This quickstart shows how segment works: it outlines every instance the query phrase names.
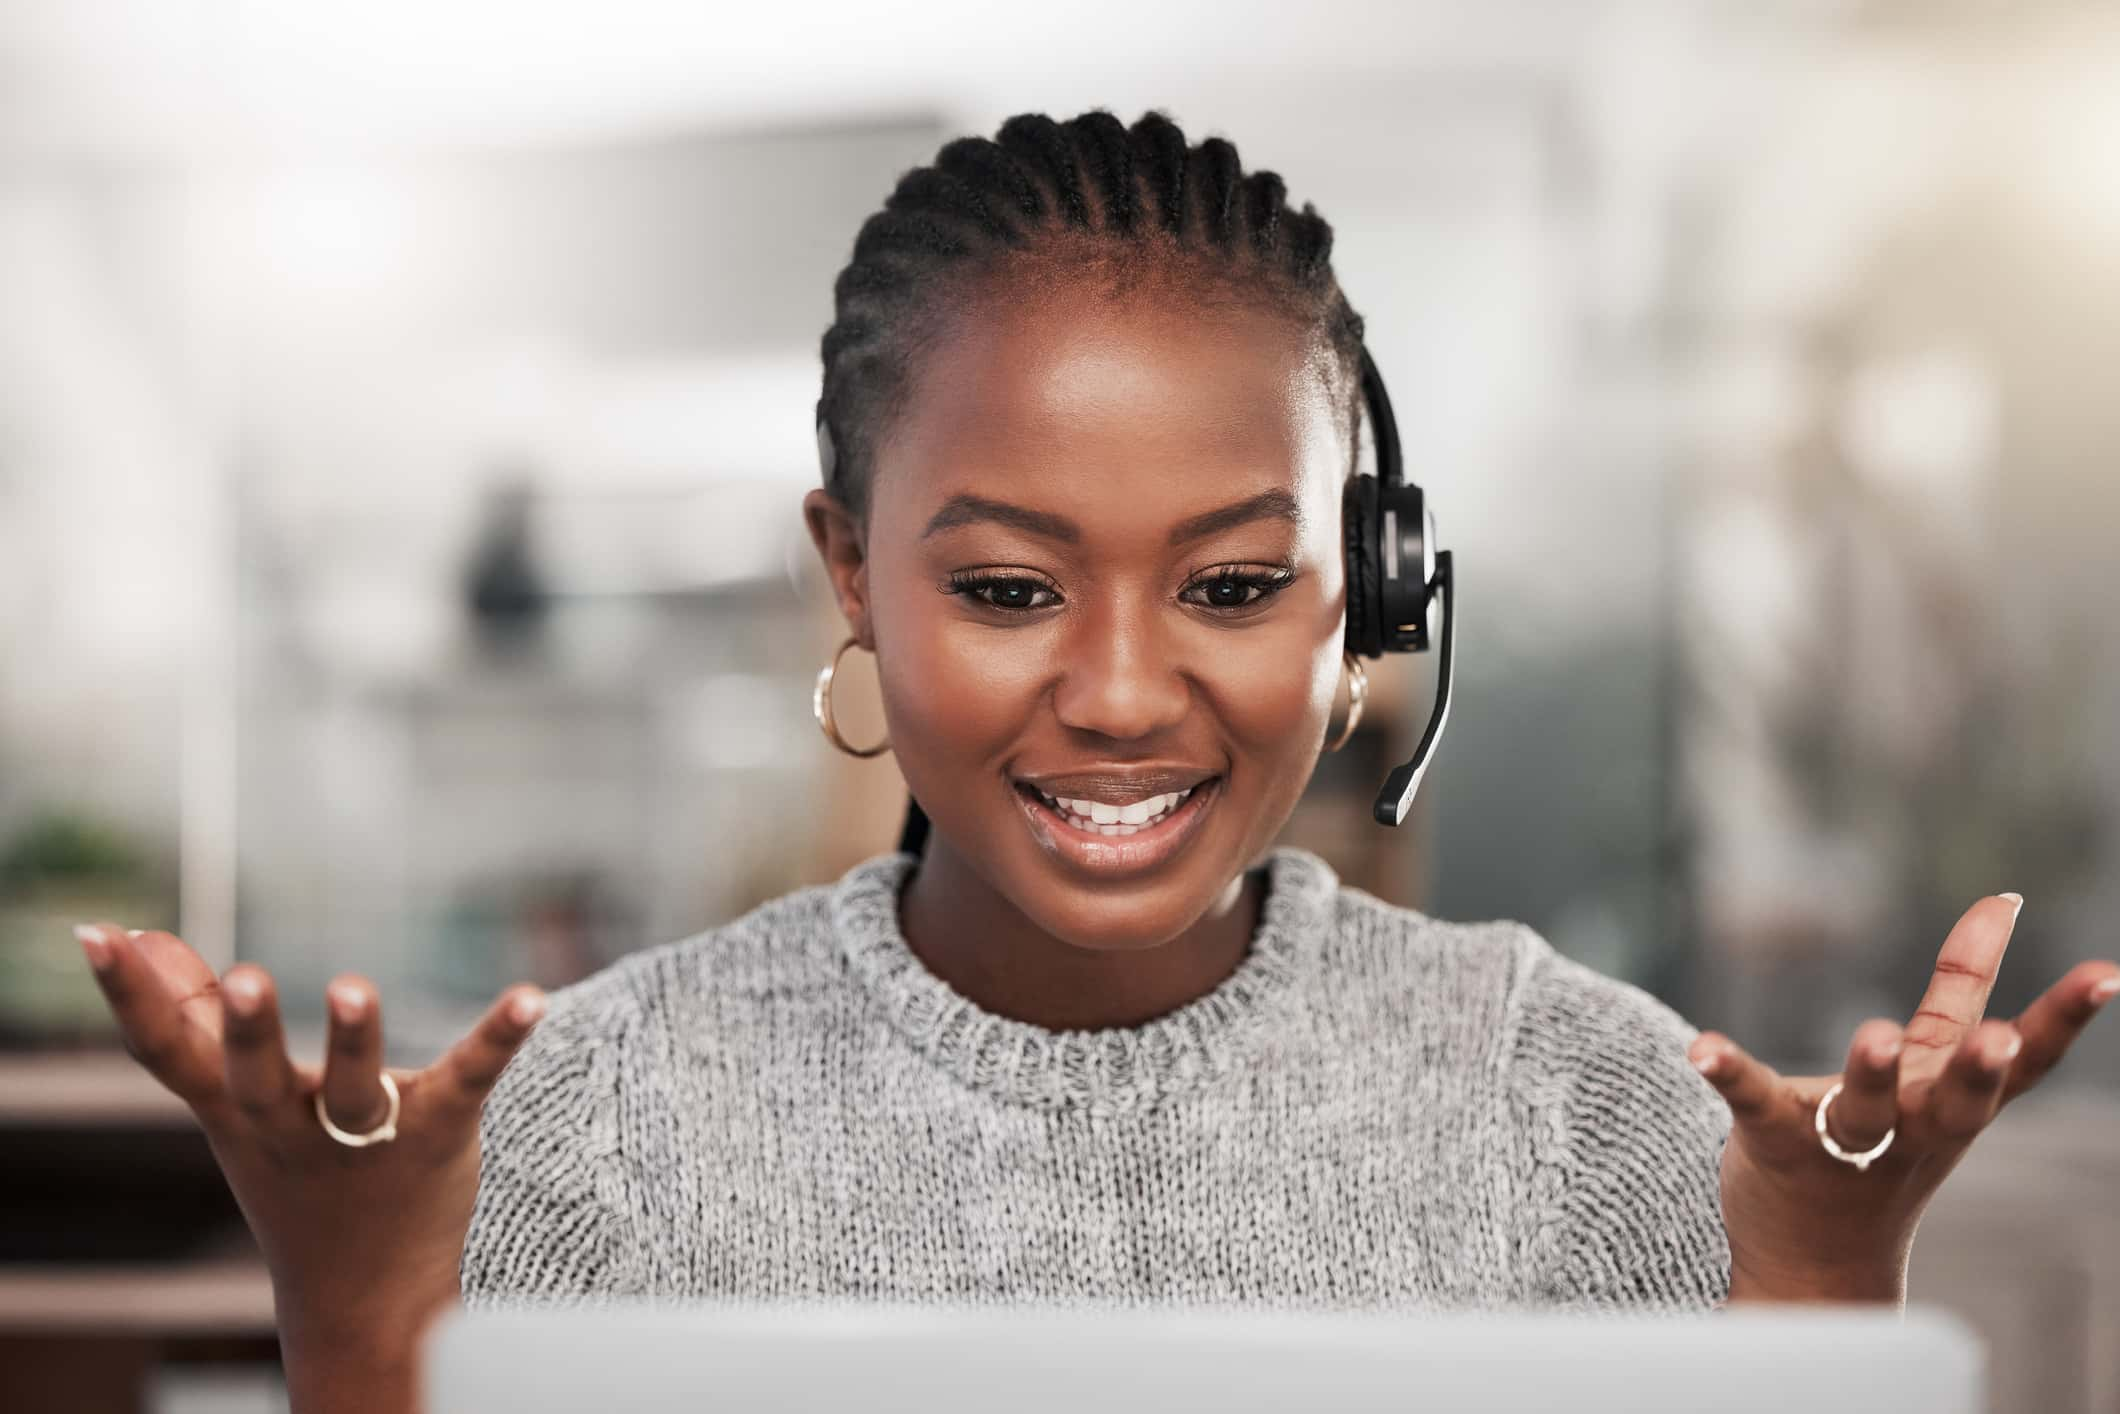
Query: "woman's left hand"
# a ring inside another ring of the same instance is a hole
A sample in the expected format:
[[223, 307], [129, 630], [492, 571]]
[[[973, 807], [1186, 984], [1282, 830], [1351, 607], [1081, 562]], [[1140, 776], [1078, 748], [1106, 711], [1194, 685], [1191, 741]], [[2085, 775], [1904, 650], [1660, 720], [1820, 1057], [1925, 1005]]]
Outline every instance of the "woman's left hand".
[[[2000, 1107], [2041, 1082], [2104, 1003], [2120, 990], [2120, 963], [2093, 961], [2078, 964], [2012, 1022], [1982, 1017], [2021, 903], [2014, 895], [1984, 897], [1965, 913], [1946, 939], [1924, 998], [1906, 1026], [1878, 1017], [1856, 1029], [1841, 1076], [1782, 1077], [1718, 1032], [1702, 1032], [1688, 1054], [1730, 1105], [1735, 1121], [1721, 1161], [1721, 1202], [1731, 1253], [1731, 1300], [1903, 1301], [1912, 1236], [1928, 1201]], [[1828, 1133], [1850, 1155], [1866, 1153], [1892, 1132], [1890, 1146], [1863, 1169], [1828, 1153], [1814, 1126], [1819, 1102], [1836, 1081], [1844, 1085], [1828, 1109]]]

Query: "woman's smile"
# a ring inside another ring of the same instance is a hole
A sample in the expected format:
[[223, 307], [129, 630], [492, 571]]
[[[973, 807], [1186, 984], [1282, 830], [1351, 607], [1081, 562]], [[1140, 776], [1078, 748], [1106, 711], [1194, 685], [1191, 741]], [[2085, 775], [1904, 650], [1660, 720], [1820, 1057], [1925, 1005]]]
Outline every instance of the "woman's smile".
[[1015, 779], [1013, 791], [1035, 839], [1046, 851], [1074, 869], [1103, 876], [1143, 874], [1167, 864], [1193, 838], [1220, 795], [1220, 776], [1198, 770], [1162, 768], [1129, 773], [1109, 771]]

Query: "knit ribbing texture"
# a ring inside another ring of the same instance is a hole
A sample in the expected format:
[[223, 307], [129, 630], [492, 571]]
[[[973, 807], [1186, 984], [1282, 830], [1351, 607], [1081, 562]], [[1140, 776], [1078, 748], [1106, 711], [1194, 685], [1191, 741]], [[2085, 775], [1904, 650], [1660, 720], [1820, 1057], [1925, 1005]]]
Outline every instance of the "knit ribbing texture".
[[985, 1011], [925, 968], [900, 931], [896, 900], [916, 860], [885, 854], [695, 937], [637, 954], [551, 996], [547, 1014], [490, 1095], [481, 1123], [482, 1177], [461, 1268], [466, 1306], [634, 1299], [766, 1302], [867, 1300], [967, 1308], [1010, 1304], [1379, 1309], [1563, 1308], [1605, 1312], [1706, 1310], [1727, 1297], [1729, 1257], [1717, 1176], [1731, 1112], [1684, 1056], [1697, 1031], [1652, 995], [1565, 957], [1520, 922], [1446, 923], [1345, 886], [1318, 856], [1284, 846], [1265, 857], [1268, 887], [1247, 955], [1222, 983], [1196, 1001], [1136, 1027], [1057, 1032]]

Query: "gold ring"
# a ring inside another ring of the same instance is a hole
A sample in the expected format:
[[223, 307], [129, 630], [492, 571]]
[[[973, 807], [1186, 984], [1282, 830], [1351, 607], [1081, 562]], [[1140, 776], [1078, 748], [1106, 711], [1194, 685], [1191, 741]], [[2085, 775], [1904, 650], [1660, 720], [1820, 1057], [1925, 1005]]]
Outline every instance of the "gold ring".
[[396, 1137], [396, 1126], [400, 1112], [400, 1094], [392, 1076], [386, 1070], [381, 1072], [379, 1078], [388, 1101], [388, 1109], [385, 1117], [379, 1125], [365, 1133], [357, 1134], [342, 1129], [333, 1122], [327, 1113], [322, 1087], [314, 1095], [314, 1106], [317, 1117], [325, 1132], [334, 1140], [343, 1145], [358, 1148], [391, 1141]]
[[1865, 1171], [1871, 1162], [1884, 1154], [1896, 1135], [1896, 1124], [1874, 1147], [1860, 1154], [1852, 1154], [1840, 1147], [1828, 1133], [1827, 1122], [1827, 1111], [1831, 1102], [1842, 1090], [1844, 1082], [1835, 1082], [1823, 1096], [1817, 1108], [1815, 1120], [1816, 1131], [1826, 1151], [1833, 1157], [1856, 1167], [1858, 1171]]

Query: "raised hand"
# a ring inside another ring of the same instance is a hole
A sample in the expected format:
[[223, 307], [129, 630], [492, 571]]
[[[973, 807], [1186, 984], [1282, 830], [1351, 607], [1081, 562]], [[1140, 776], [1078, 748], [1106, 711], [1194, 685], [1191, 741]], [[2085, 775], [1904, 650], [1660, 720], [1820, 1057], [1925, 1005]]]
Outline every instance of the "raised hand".
[[383, 1085], [381, 1003], [368, 981], [347, 974], [329, 984], [327, 1055], [320, 1071], [289, 1058], [272, 980], [262, 968], [242, 963], [221, 977], [174, 935], [89, 924], [76, 931], [130, 1054], [193, 1110], [269, 1266], [292, 1399], [297, 1410], [410, 1407], [413, 1356], [426, 1322], [458, 1296], [457, 1271], [479, 1181], [478, 1116], [484, 1098], [544, 1010], [543, 994], [525, 985], [504, 992], [469, 1033], [426, 1069], [389, 1071], [399, 1096], [394, 1135], [357, 1148], [330, 1136], [319, 1113], [353, 1136], [377, 1130], [393, 1108]]
[[[2120, 992], [2120, 964], [2096, 960], [2076, 965], [2013, 1021], [1982, 1018], [2022, 901], [2000, 894], [1976, 902], [1950, 931], [1921, 1004], [1904, 1026], [1882, 1017], [1865, 1021], [1854, 1033], [1842, 1075], [1784, 1078], [1717, 1032], [1702, 1032], [1688, 1054], [1730, 1105], [1735, 1123], [1721, 1163], [1721, 1198], [1732, 1258], [1732, 1299], [1904, 1301], [1906, 1265], [1916, 1226], [1930, 1198], [2002, 1106], [2039, 1083], [2054, 1068], [2102, 1005]], [[1843, 1087], [1827, 1108], [1827, 1134], [1851, 1159], [1833, 1157], [1816, 1128], [1820, 1102], [1836, 1082]], [[1886, 1147], [1861, 1167], [1856, 1162], [1882, 1144]]]

